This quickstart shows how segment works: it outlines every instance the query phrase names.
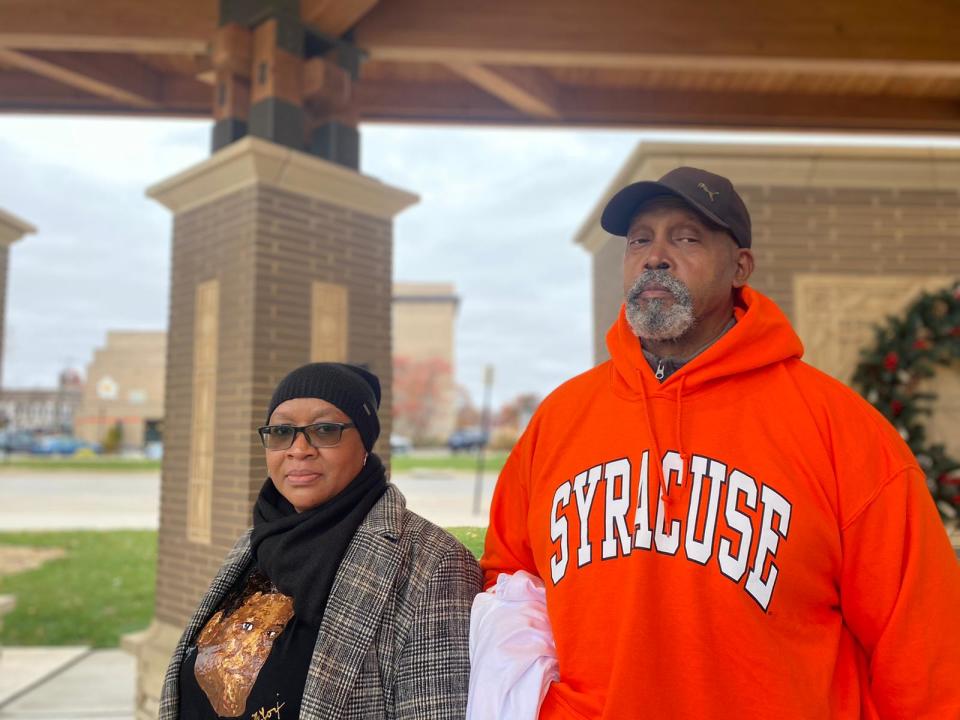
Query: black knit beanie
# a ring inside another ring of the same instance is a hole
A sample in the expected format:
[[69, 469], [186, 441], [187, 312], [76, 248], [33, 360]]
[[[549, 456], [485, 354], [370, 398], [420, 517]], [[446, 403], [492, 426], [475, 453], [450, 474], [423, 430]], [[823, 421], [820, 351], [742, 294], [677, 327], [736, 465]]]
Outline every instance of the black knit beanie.
[[286, 400], [298, 398], [319, 398], [332, 404], [345, 413], [356, 426], [365, 448], [369, 452], [379, 436], [380, 426], [377, 412], [381, 397], [380, 381], [375, 374], [359, 366], [330, 362], [319, 362], [305, 365], [290, 372], [278, 385], [272, 396], [267, 414], [267, 424], [275, 409]]

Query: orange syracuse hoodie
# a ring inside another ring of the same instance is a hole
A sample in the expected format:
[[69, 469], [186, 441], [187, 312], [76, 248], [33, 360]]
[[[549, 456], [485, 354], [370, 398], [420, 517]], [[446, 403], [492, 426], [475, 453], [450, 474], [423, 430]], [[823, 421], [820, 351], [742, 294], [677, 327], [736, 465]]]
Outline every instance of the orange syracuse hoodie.
[[501, 572], [527, 571], [543, 578], [560, 667], [560, 681], [552, 685], [539, 715], [542, 719], [745, 718], [960, 718], [960, 569], [917, 464], [896, 430], [852, 390], [801, 361], [802, 345], [775, 303], [747, 287], [739, 296], [735, 327], [661, 384], [656, 380], [622, 312], [606, 336], [611, 360], [565, 383], [545, 399], [507, 461], [495, 490], [482, 565], [488, 587]]

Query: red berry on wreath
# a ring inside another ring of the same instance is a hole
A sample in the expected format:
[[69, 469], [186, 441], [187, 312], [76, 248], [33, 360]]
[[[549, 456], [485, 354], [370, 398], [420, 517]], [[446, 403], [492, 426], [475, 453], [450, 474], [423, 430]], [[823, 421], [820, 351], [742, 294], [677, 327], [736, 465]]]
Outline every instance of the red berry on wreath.
[[893, 400], [891, 403], [891, 408], [892, 412], [895, 417], [900, 415], [903, 410], [904, 405], [901, 401], [897, 400]]
[[890, 371], [894, 370], [898, 367], [899, 363], [899, 355], [895, 352], [891, 351], [884, 357], [883, 364], [886, 369]]

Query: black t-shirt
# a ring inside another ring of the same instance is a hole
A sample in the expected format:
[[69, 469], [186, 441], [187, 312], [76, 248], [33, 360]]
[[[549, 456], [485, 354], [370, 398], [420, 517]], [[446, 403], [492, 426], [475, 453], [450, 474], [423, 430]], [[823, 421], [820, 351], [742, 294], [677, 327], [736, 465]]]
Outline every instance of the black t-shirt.
[[[278, 622], [269, 627], [256, 627], [257, 622], [247, 622], [247, 605], [242, 605], [223, 620], [224, 629], [219, 637], [211, 665], [221, 668], [243, 664], [244, 657], [235, 653], [239, 634], [248, 635], [244, 640], [250, 645], [251, 638], [260, 648], [271, 645], [268, 633], [280, 632], [272, 638], [272, 646], [250, 689], [243, 710], [237, 715], [219, 715], [214, 708], [217, 699], [209, 697], [196, 677], [195, 670], [198, 654], [198, 646], [192, 645], [188, 650], [180, 669], [180, 700], [179, 717], [183, 720], [210, 720], [223, 717], [240, 717], [254, 720], [295, 720], [299, 715], [306, 678], [318, 633], [318, 628], [307, 624], [294, 615], [281, 627]], [[276, 593], [270, 597], [288, 600], [283, 594]], [[248, 667], [244, 670], [249, 677], [254, 674]], [[240, 581], [246, 586], [249, 582], [249, 577]], [[215, 694], [223, 691], [210, 688]]]

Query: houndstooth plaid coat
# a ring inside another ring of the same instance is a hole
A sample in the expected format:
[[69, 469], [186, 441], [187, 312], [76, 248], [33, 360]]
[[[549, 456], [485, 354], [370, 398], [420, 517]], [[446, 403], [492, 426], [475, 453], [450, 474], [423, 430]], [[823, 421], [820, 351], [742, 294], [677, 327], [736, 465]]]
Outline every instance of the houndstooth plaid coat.
[[[357, 529], [338, 570], [319, 631], [304, 690], [300, 718], [320, 720], [462, 720], [465, 715], [469, 675], [468, 638], [472, 600], [481, 587], [480, 572], [475, 558], [449, 534], [406, 509], [404, 497], [392, 484]], [[178, 716], [180, 666], [187, 649], [224, 597], [253, 561], [249, 531], [233, 547], [187, 626], [175, 650], [164, 680], [159, 713], [160, 720], [175, 720]]]

